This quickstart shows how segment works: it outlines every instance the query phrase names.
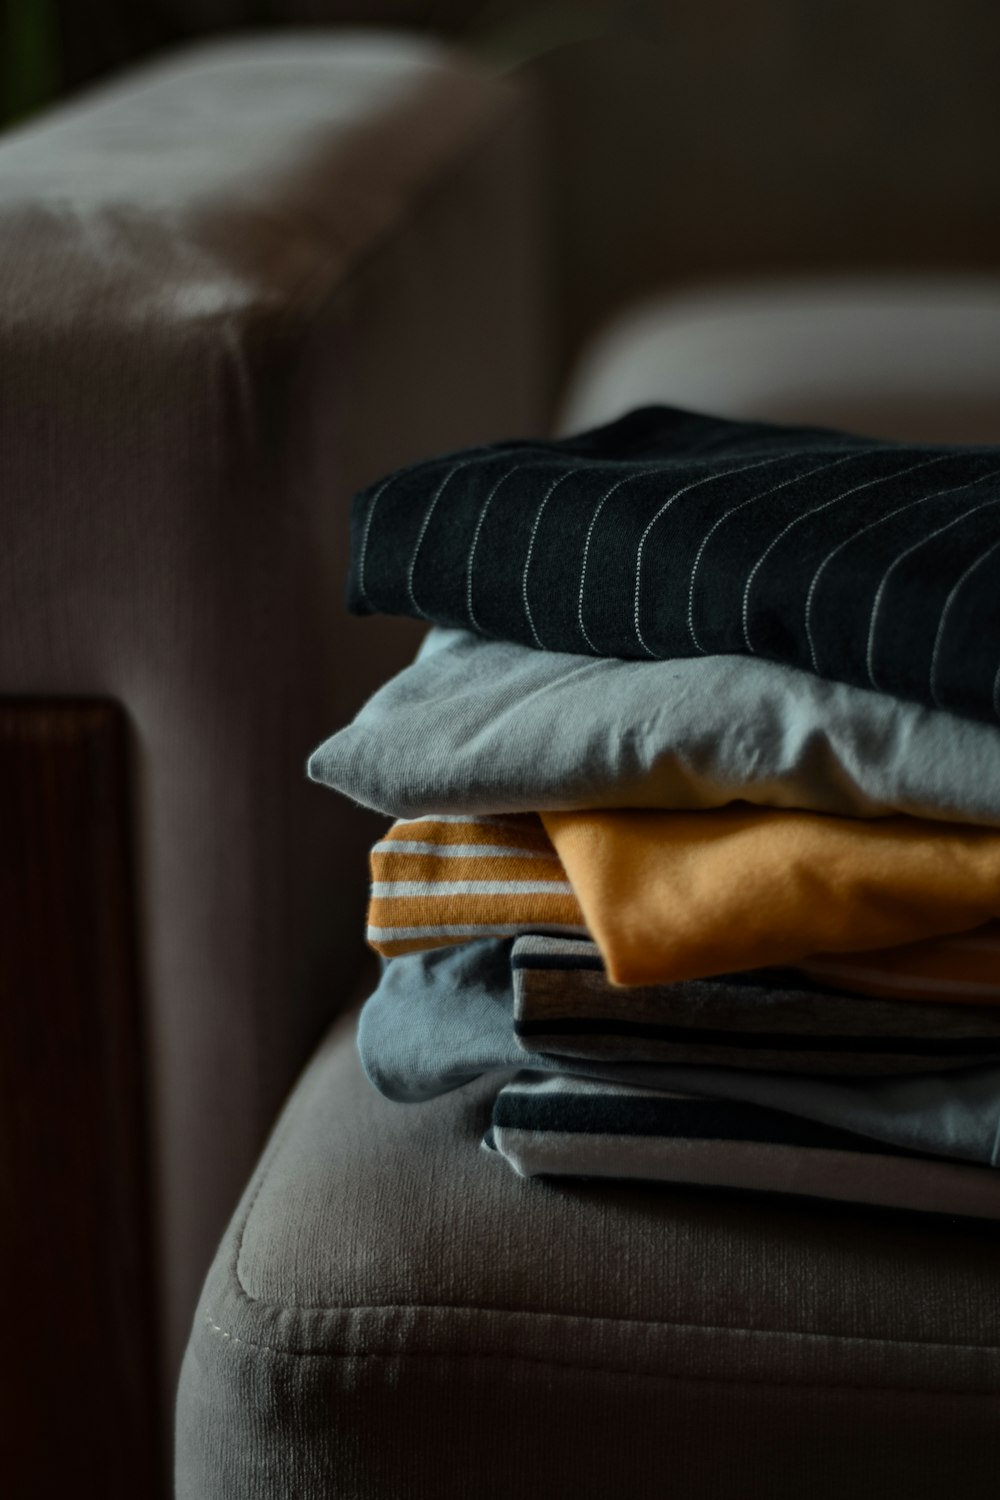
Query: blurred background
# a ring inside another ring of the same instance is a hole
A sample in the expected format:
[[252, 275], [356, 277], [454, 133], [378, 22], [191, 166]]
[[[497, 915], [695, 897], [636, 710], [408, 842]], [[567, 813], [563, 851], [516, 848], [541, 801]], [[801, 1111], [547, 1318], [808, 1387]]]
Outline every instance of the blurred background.
[[989, 270], [1000, 260], [1000, 88], [1000, 7], [988, 0], [713, 0], [570, 0], [550, 4], [497, 0], [197, 0], [3, 0], [0, 113], [8, 122], [152, 52], [191, 38], [236, 30], [358, 24], [423, 31], [450, 38], [498, 69], [516, 69], [533, 85], [547, 157], [552, 331], [556, 385], [594, 325], [653, 286], [761, 273], [882, 268]]

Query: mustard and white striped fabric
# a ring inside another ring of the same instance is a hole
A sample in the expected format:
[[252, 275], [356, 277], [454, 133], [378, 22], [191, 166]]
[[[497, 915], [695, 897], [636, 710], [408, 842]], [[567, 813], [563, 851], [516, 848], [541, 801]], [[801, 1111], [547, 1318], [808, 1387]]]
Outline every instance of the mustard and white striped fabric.
[[484, 817], [444, 815], [396, 822], [371, 853], [371, 891], [367, 937], [376, 952], [389, 956], [488, 937], [512, 936], [527, 931], [586, 937], [581, 910], [554, 848], [535, 815]]
[[[533, 933], [590, 936], [571, 883], [537, 816], [527, 814], [514, 816], [443, 815], [396, 822], [371, 852], [372, 883], [367, 936], [371, 946], [386, 957], [485, 938]], [[878, 950], [815, 955], [782, 970], [831, 991], [919, 1001], [1000, 1004], [1000, 922], [991, 922], [969, 931]]]

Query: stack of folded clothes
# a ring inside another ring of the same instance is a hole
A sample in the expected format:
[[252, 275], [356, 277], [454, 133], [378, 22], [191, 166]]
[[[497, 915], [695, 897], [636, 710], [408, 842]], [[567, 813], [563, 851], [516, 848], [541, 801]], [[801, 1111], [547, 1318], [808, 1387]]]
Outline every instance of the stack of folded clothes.
[[433, 622], [420, 655], [310, 758], [313, 778], [396, 820], [373, 849], [368, 941], [384, 958], [382, 981], [362, 1012], [358, 1043], [371, 1082], [393, 1100], [422, 1101], [491, 1071], [501, 1076], [486, 1145], [523, 1175], [631, 1178], [785, 1193], [1000, 1219], [1000, 1016], [1000, 450], [903, 445], [820, 430], [730, 422], [652, 407], [573, 440], [499, 444], [409, 467], [357, 497], [352, 522], [351, 607], [408, 615]]

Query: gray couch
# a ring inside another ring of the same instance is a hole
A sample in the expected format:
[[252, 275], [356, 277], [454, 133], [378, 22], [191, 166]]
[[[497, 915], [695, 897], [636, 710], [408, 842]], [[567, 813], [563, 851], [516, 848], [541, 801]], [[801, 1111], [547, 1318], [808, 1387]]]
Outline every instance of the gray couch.
[[4, 911], [0, 1158], [14, 1223], [3, 1237], [4, 1284], [16, 1289], [8, 1335], [23, 1352], [5, 1418], [4, 1490], [13, 1495], [151, 1495], [163, 1490], [176, 1375], [206, 1267], [279, 1106], [329, 1021], [349, 1000], [362, 962], [365, 851], [377, 823], [305, 783], [304, 760], [312, 745], [411, 653], [418, 631], [352, 623], [341, 609], [348, 500], [355, 489], [399, 461], [541, 425], [541, 328], [531, 163], [520, 94], [429, 41], [345, 32], [206, 45], [127, 76], [7, 134], [0, 141], [0, 866]]
[[[292, 1098], [221, 1246], [197, 1315], [180, 1389], [178, 1444], [179, 1497], [390, 1496], [680, 1496], [687, 1500], [992, 1496], [1000, 1453], [1000, 1322], [996, 1232], [990, 1226], [821, 1205], [622, 1185], [521, 1181], [478, 1148], [497, 1082], [489, 1079], [427, 1104], [399, 1105], [378, 1098], [360, 1075], [349, 1020], [333, 1029]], [[581, 363], [560, 417], [566, 431], [653, 399], [689, 402], [736, 417], [845, 422], [883, 436], [1000, 442], [1000, 284], [990, 280], [890, 279], [722, 288], [645, 304], [605, 331]]]
[[494, 1086], [484, 1082], [425, 1105], [399, 1106], [380, 1099], [360, 1075], [349, 1021], [332, 1031], [295, 1092], [218, 1253], [198, 1313], [179, 1392], [178, 1493], [180, 1500], [347, 1497], [586, 1497], [679, 1495], [686, 1500], [780, 1500], [994, 1495], [1000, 1446], [1000, 1324], [996, 1237], [951, 1224], [656, 1189], [521, 1181], [478, 1148]]
[[[493, 1079], [419, 1106], [379, 1099], [360, 1075], [349, 1020], [332, 1030], [292, 1098], [224, 1240], [202, 1297], [180, 1387], [178, 1446], [179, 1497], [464, 1496], [683, 1497], [687, 1500], [992, 1496], [1000, 1452], [1000, 1321], [995, 1230], [965, 1222], [648, 1187], [520, 1180], [478, 1148], [497, 1083]], [[1000, 441], [1000, 284], [990, 281], [896, 279], [738, 287], [649, 302], [605, 331], [582, 362], [560, 417], [566, 431], [656, 398], [691, 403], [732, 416], [846, 422], [884, 436]]]

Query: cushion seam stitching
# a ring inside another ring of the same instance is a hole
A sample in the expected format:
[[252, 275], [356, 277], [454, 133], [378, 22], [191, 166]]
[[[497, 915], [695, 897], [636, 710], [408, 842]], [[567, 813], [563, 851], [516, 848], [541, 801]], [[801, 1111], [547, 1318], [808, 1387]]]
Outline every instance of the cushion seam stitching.
[[845, 1382], [810, 1382], [755, 1379], [737, 1376], [685, 1374], [634, 1369], [624, 1366], [589, 1363], [503, 1351], [483, 1350], [468, 1351], [456, 1350], [410, 1349], [362, 1351], [296, 1350], [245, 1339], [221, 1327], [206, 1312], [204, 1320], [213, 1333], [230, 1342], [285, 1358], [306, 1359], [432, 1359], [491, 1360], [542, 1365], [552, 1368], [679, 1382], [761, 1386], [776, 1389], [809, 1389], [871, 1393], [891, 1393], [921, 1396], [950, 1396], [956, 1398], [997, 1399], [998, 1388], [957, 1391], [949, 1387], [919, 1387], [864, 1384]]
[[[951, 1341], [919, 1340], [901, 1340], [869, 1335], [832, 1334], [805, 1330], [759, 1329], [646, 1318], [629, 1319], [564, 1312], [547, 1312], [530, 1308], [505, 1309], [477, 1307], [465, 1304], [367, 1304], [372, 1309], [399, 1308], [456, 1311], [545, 1319], [584, 1321], [589, 1325], [608, 1322], [637, 1326], [677, 1329], [696, 1329], [701, 1332], [748, 1336], [755, 1339], [772, 1338], [839, 1344], [872, 1344], [897, 1349], [940, 1349], [1000, 1353], [1000, 1345], [957, 1344]], [[230, 1264], [231, 1273], [238, 1295], [255, 1309], [302, 1313], [310, 1312], [331, 1313], [360, 1311], [367, 1305], [350, 1303], [314, 1304], [283, 1303], [255, 1297], [242, 1280], [239, 1263], [243, 1253], [245, 1234], [273, 1161], [291, 1127], [291, 1121], [287, 1116], [276, 1133], [261, 1165], [260, 1176], [241, 1222]], [[230, 1338], [237, 1337], [220, 1329], [218, 1333]]]

